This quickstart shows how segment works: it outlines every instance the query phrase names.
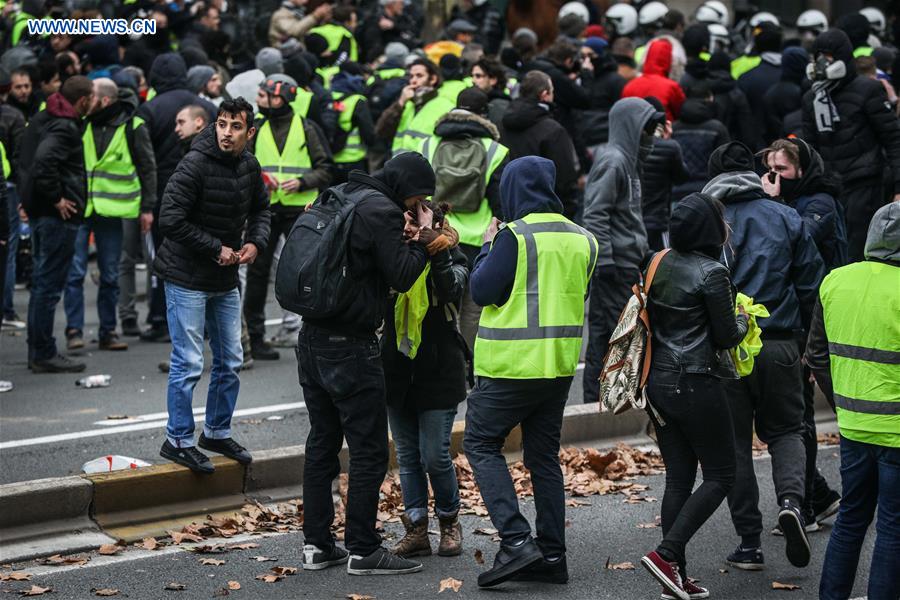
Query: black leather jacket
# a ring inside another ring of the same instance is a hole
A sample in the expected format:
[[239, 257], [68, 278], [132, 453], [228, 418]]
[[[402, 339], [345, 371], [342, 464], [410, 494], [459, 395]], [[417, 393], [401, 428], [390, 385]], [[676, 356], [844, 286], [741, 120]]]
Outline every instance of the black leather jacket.
[[699, 252], [681, 253], [672, 249], [660, 263], [650, 289], [648, 311], [652, 333], [652, 369], [710, 375], [720, 378], [737, 379], [737, 374], [728, 349], [738, 345], [747, 333], [747, 318], [742, 315], [735, 317], [734, 290], [727, 267]]

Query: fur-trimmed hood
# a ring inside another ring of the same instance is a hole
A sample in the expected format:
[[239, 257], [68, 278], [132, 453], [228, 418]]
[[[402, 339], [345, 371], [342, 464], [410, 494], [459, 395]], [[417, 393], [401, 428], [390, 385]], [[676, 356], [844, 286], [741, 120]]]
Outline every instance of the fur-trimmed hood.
[[442, 138], [456, 139], [468, 137], [476, 137], [480, 138], [489, 137], [498, 142], [500, 137], [497, 127], [485, 118], [463, 109], [454, 109], [439, 119], [434, 130], [435, 135]]

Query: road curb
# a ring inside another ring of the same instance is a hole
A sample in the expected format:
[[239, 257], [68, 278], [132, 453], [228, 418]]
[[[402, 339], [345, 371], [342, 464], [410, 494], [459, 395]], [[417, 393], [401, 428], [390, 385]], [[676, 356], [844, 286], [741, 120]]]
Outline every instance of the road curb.
[[[276, 501], [302, 496], [304, 447], [300, 445], [254, 452], [254, 461], [246, 467], [223, 457], [212, 458], [217, 471], [211, 475], [198, 475], [179, 465], [167, 464], [110, 473], [39, 480], [0, 486], [0, 563], [17, 562], [51, 554], [82, 551], [119, 539], [134, 541], [149, 536], [158, 536], [191, 522], [237, 509], [249, 500]], [[648, 418], [643, 411], [632, 411], [616, 416], [599, 412], [597, 404], [568, 406], [565, 410], [561, 436], [562, 446], [610, 446], [619, 441], [650, 441], [645, 434]], [[509, 461], [521, 459], [521, 431], [515, 428], [504, 445], [504, 453]], [[456, 422], [451, 435], [451, 454], [463, 452], [464, 422]], [[823, 423], [834, 418], [825, 402], [817, 402], [817, 421]], [[341, 452], [341, 470], [345, 473], [349, 462], [346, 445]], [[391, 441], [391, 469], [397, 465]]]

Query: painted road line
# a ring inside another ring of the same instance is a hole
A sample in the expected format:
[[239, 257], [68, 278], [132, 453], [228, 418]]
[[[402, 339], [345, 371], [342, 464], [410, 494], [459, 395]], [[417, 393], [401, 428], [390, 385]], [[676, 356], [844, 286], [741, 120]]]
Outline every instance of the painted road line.
[[[84, 431], [66, 433], [27, 439], [9, 441], [0, 443], [0, 450], [68, 441], [99, 436], [165, 427], [167, 421], [163, 419], [129, 424]], [[306, 408], [305, 402], [296, 402], [235, 410], [232, 417], [239, 417], [272, 412], [286, 411]], [[204, 412], [201, 408], [199, 415], [195, 409], [194, 422], [204, 421]]]

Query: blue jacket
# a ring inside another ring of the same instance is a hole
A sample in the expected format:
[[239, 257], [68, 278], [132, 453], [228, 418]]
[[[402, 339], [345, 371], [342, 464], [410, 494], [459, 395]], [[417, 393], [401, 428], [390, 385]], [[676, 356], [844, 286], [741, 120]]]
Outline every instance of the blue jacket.
[[825, 274], [824, 263], [810, 234], [797, 211], [783, 203], [766, 198], [758, 175], [751, 171], [732, 172], [718, 174], [705, 187], [702, 192], [724, 202], [726, 210], [726, 219], [731, 229], [731, 234], [725, 247], [724, 260], [732, 273], [732, 279], [737, 290], [753, 298], [755, 303], [765, 304], [771, 316], [758, 322], [764, 331], [785, 333], [808, 329], [819, 286]]
[[807, 230], [815, 243], [825, 265], [826, 274], [832, 270], [848, 264], [847, 236], [843, 208], [837, 203], [832, 195], [824, 192], [821, 192], [799, 197], [795, 203], [791, 203], [801, 217]]

